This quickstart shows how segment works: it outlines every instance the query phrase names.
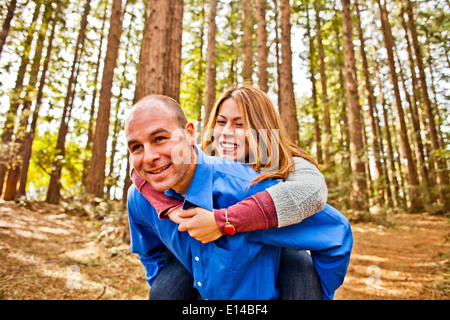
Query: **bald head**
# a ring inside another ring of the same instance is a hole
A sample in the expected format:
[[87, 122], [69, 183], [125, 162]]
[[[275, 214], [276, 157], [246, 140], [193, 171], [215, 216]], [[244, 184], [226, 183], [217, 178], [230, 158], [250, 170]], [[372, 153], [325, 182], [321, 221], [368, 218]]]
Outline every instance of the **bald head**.
[[163, 108], [169, 110], [180, 127], [180, 128], [184, 128], [187, 124], [187, 120], [183, 110], [177, 101], [169, 97], [162, 95], [148, 95], [137, 102], [132, 108], [126, 120], [126, 126], [132, 117], [138, 116], [140, 112], [153, 108]]

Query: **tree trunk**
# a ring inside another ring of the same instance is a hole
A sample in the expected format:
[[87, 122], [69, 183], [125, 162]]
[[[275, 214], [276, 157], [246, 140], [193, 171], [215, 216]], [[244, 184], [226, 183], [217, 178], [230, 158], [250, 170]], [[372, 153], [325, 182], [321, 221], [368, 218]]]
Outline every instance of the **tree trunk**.
[[161, 94], [166, 95], [178, 101], [179, 97], [181, 66], [181, 52], [183, 5], [183, 0], [149, 0], [147, 7], [146, 25], [144, 31], [135, 96], [135, 102], [150, 94]]
[[10, 163], [11, 167], [9, 171], [5, 189], [4, 198], [6, 200], [13, 200], [16, 196], [17, 189], [23, 161], [24, 145], [27, 134], [27, 129], [29, 120], [31, 104], [34, 99], [35, 86], [37, 85], [39, 71], [41, 63], [42, 53], [44, 46], [48, 24], [52, 11], [51, 3], [45, 9], [41, 25], [39, 29], [36, 47], [30, 72], [29, 80], [25, 90], [25, 94], [22, 111], [19, 122], [19, 126], [16, 131], [14, 145], [12, 146], [13, 156]]
[[407, 199], [407, 204], [410, 211], [415, 212], [422, 210], [423, 206], [423, 202], [419, 188], [419, 183], [417, 174], [412, 157], [411, 149], [407, 133], [407, 129], [398, 83], [398, 77], [396, 70], [393, 49], [394, 43], [389, 21], [385, 5], [381, 5], [380, 0], [377, 0], [381, 13], [380, 16], [384, 40], [388, 58], [390, 74], [394, 92], [398, 116], [398, 121], [400, 125], [400, 133], [402, 157], [407, 161], [408, 174]]
[[107, 142], [109, 134], [110, 112], [111, 107], [112, 87], [114, 76], [114, 71], [116, 67], [122, 28], [122, 0], [114, 0], [112, 5], [110, 21], [110, 26], [102, 79], [102, 83], [99, 100], [99, 106], [94, 136], [91, 163], [86, 182], [87, 182], [86, 192], [97, 197], [103, 197], [103, 190], [105, 173]]
[[[383, 114], [384, 124], [385, 137], [387, 146], [387, 162], [389, 163], [389, 167], [391, 171], [391, 177], [392, 185], [394, 190], [392, 199], [393, 205], [397, 207], [400, 205], [399, 192], [399, 187], [396, 172], [395, 166], [394, 155], [392, 144], [391, 134], [389, 125], [389, 121], [386, 107], [386, 103], [383, 92], [383, 88], [378, 65], [377, 59], [377, 55], [376, 50], [372, 43], [372, 58], [375, 65], [374, 68], [378, 86], [379, 88], [379, 101], [382, 107]], [[386, 175], [386, 179], [389, 179], [388, 175]], [[390, 188], [390, 185], [388, 181], [388, 188]]]
[[342, 0], [342, 15], [343, 37], [344, 48], [345, 66], [348, 114], [350, 141], [350, 148], [352, 175], [352, 195], [351, 199], [352, 207], [355, 215], [368, 212], [367, 178], [365, 172], [363, 141], [362, 136], [361, 109], [359, 102], [358, 89], [356, 75], [356, 68], [353, 43], [352, 30], [352, 20], [350, 12], [350, 0]]
[[281, 105], [281, 117], [287, 130], [289, 136], [293, 143], [298, 145], [299, 141], [298, 122], [296, 109], [292, 73], [292, 61], [291, 38], [290, 9], [290, 5], [289, 0], [280, 0], [280, 14], [281, 36], [281, 59], [282, 61], [280, 67], [280, 88], [279, 92]]
[[38, 117], [42, 99], [43, 97], [43, 90], [45, 85], [46, 77], [53, 47], [53, 42], [55, 34], [56, 25], [58, 21], [58, 16], [61, 2], [59, 0], [57, 7], [55, 10], [55, 16], [53, 19], [51, 33], [49, 37], [48, 44], [40, 79], [39, 86], [36, 98], [36, 103], [33, 112], [32, 120], [29, 131], [26, 137], [25, 141], [23, 157], [23, 161], [20, 178], [19, 189], [17, 195], [18, 197], [26, 195], [27, 178], [28, 174], [29, 163], [31, 158], [32, 152], [32, 145], [34, 140]]
[[36, 6], [33, 15], [31, 24], [26, 38], [23, 44], [23, 53], [21, 58], [21, 62], [17, 76], [14, 89], [12, 91], [10, 101], [10, 107], [7, 113], [3, 131], [1, 136], [0, 163], [0, 195], [2, 194], [5, 177], [7, 170], [7, 166], [6, 164], [10, 162], [10, 158], [12, 154], [11, 145], [11, 141], [14, 131], [15, 121], [20, 105], [20, 98], [23, 88], [23, 83], [29, 61], [29, 56], [37, 21], [40, 13], [41, 5], [41, 1], [36, 1]]
[[377, 194], [377, 203], [383, 203], [384, 199], [384, 193], [383, 186], [386, 185], [384, 180], [380, 154], [379, 144], [378, 140], [379, 140], [377, 129], [377, 124], [376, 120], [378, 117], [372, 88], [368, 62], [365, 50], [365, 42], [362, 28], [358, 1], [354, 1], [354, 5], [356, 13], [356, 20], [360, 44], [360, 52], [362, 60], [363, 71], [365, 84], [365, 91], [368, 103], [369, 109], [368, 113], [371, 127], [371, 135], [373, 154], [375, 161], [375, 187], [374, 189]]
[[[433, 150], [435, 154], [440, 152], [440, 149], [434, 116], [432, 111], [431, 102], [428, 94], [428, 90], [425, 72], [423, 62], [423, 57], [421, 48], [418, 39], [417, 31], [413, 12], [413, 8], [410, 0], [406, 0], [406, 9], [407, 11], [409, 28], [411, 33], [417, 66], [419, 71], [419, 77], [421, 93], [429, 123], [429, 131]], [[437, 166], [437, 182], [439, 190], [439, 194], [441, 203], [445, 212], [450, 211], [450, 197], [448, 197], [449, 180], [448, 171], [445, 159], [441, 156], [437, 156], [435, 162]]]
[[85, 31], [87, 24], [87, 20], [89, 13], [91, 0], [87, 0], [85, 4], [84, 10], [77, 39], [73, 61], [69, 78], [68, 88], [64, 104], [63, 113], [57, 139], [55, 158], [50, 176], [50, 180], [46, 197], [46, 202], [55, 204], [59, 202], [60, 196], [61, 183], [60, 181], [64, 156], [65, 158], [65, 140], [68, 130], [68, 122], [70, 118], [72, 101], [71, 99], [75, 90], [74, 88], [76, 75], [77, 66], [79, 63], [79, 58], [80, 52], [83, 46], [85, 35]]
[[322, 35], [320, 13], [320, 0], [315, 0], [314, 5], [316, 13], [316, 33], [318, 48], [318, 56], [319, 60], [321, 85], [322, 90], [321, 94], [322, 108], [323, 136], [324, 136], [322, 147], [324, 156], [324, 163], [327, 168], [333, 166], [333, 162], [331, 152], [332, 143], [331, 136], [331, 131], [330, 116], [327, 85], [327, 81], [325, 63], [325, 55], [322, 40]]
[[252, 39], [253, 33], [253, 27], [252, 4], [252, 0], [242, 0], [242, 29], [243, 33], [242, 42], [242, 76], [244, 84], [252, 85], [253, 63], [253, 56], [252, 51], [253, 43]]
[[257, 33], [257, 41], [258, 63], [258, 85], [261, 90], [267, 93], [268, 91], [268, 54], [267, 41], [266, 18], [266, 12], [267, 0], [255, 0], [256, 13]]
[[181, 59], [182, 45], [183, 17], [184, 0], [170, 0], [169, 6], [170, 28], [168, 28], [166, 32], [168, 40], [166, 44], [167, 48], [166, 53], [167, 58], [165, 60], [165, 73], [166, 77], [164, 94], [178, 101], [179, 101], [180, 91], [181, 67], [182, 57]]
[[282, 114], [282, 107], [280, 91], [281, 84], [280, 83], [281, 74], [280, 53], [279, 27], [278, 0], [273, 0], [274, 8], [275, 33], [275, 52], [276, 66], [277, 78], [276, 76], [277, 82], [277, 100], [278, 110], [279, 114]]
[[[201, 23], [199, 40], [200, 42], [198, 47], [199, 51], [199, 58], [202, 63], [198, 63], [197, 70], [197, 76], [195, 88], [196, 89], [195, 102], [195, 111], [196, 119], [196, 144], [201, 144], [202, 134], [202, 109], [204, 105], [204, 96], [205, 92], [206, 78], [204, 83], [203, 76], [205, 70], [203, 60], [204, 62], [204, 56], [203, 54], [205, 41], [204, 40], [205, 29], [206, 23], [206, 16], [205, 11], [206, 3], [207, 2], [203, 1], [201, 7]], [[206, 106], [204, 110], [206, 111]]]
[[207, 52], [206, 69], [205, 92], [204, 99], [205, 113], [204, 122], [208, 121], [210, 113], [215, 101], [216, 85], [216, 30], [217, 32], [216, 22], [217, 0], [210, 0], [210, 8], [208, 28], [208, 37]]
[[88, 130], [87, 140], [85, 150], [85, 158], [83, 162], [82, 185], [86, 186], [86, 181], [87, 175], [89, 171], [93, 141], [95, 119], [96, 103], [98, 92], [98, 80], [102, 55], [103, 42], [105, 37], [105, 32], [104, 32], [106, 21], [107, 16], [106, 3], [105, 5], [105, 9], [103, 13], [102, 21], [101, 34], [100, 41], [98, 46], [99, 50], [95, 66], [95, 70], [93, 83], [93, 87], [92, 100], [90, 110]]
[[[129, 60], [130, 56], [131, 36], [132, 28], [128, 28], [128, 31], [125, 38], [128, 40], [127, 45], [125, 49], [125, 58], [121, 68], [123, 72], [120, 78], [121, 79], [117, 99], [114, 118], [111, 147], [111, 152], [109, 164], [109, 172], [107, 176], [106, 183], [106, 193], [107, 197], [110, 197], [110, 191], [112, 187], [117, 185], [117, 183], [119, 176], [118, 171], [120, 171], [116, 163], [116, 158], [117, 148], [118, 142], [121, 138], [120, 132], [123, 128], [123, 108], [121, 108], [121, 104], [123, 100], [123, 90], [126, 85], [126, 74], [128, 67], [127, 67]], [[116, 167], [116, 173], [114, 169], [115, 169]]]
[[7, 14], [3, 23], [2, 30], [0, 33], [0, 56], [7, 37], [8, 36], [10, 27], [11, 21], [14, 16], [14, 12], [16, 8], [17, 1], [15, 0], [11, 0], [8, 6]]
[[310, 75], [310, 79], [312, 86], [312, 111], [314, 122], [314, 138], [316, 149], [316, 158], [319, 164], [323, 163], [322, 155], [321, 136], [321, 130], [320, 126], [318, 110], [317, 101], [317, 92], [315, 74], [315, 49], [313, 37], [311, 35], [310, 21], [309, 14], [309, 7], [307, 4], [306, 11], [306, 16], [307, 20], [306, 27], [306, 31], [309, 43], [309, 57]]

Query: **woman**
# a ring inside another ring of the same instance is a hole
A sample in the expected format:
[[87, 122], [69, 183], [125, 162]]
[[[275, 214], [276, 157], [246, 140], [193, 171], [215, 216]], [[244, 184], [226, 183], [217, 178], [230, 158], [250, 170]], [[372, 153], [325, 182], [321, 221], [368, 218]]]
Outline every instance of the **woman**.
[[[175, 222], [180, 224], [179, 231], [187, 231], [199, 241], [206, 242], [215, 240], [222, 235], [274, 227], [281, 227], [297, 223], [325, 207], [327, 192], [325, 181], [314, 160], [290, 141], [279, 116], [267, 95], [259, 89], [247, 86], [230, 88], [220, 96], [212, 110], [202, 138], [202, 148], [206, 153], [247, 163], [261, 174], [253, 183], [269, 178], [282, 179], [286, 180], [235, 205], [225, 209], [214, 210], [214, 214], [202, 208], [192, 208], [180, 213], [179, 201], [156, 192], [133, 171], [133, 180], [140, 191], [152, 204], [157, 210], [161, 217], [167, 216]], [[283, 248], [281, 259], [279, 283], [280, 289], [280, 299], [320, 299], [320, 284], [312, 266], [311, 258], [304, 252], [295, 252]], [[153, 284], [150, 299], [184, 299], [196, 296], [189, 273], [174, 259], [161, 272]]]

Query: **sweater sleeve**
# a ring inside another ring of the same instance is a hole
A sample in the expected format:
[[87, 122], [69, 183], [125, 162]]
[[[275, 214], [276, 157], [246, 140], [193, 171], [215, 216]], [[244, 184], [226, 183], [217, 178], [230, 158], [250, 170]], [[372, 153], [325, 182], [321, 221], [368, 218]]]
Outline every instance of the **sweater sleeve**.
[[[227, 213], [228, 221], [236, 228], [236, 232], [245, 232], [264, 229], [268, 229], [277, 226], [278, 222], [276, 211], [272, 199], [267, 191], [261, 191], [248, 198], [241, 201], [227, 208]], [[225, 234], [224, 229], [226, 221], [225, 209], [216, 209], [214, 212], [216, 222], [220, 231]]]
[[132, 170], [131, 175], [132, 180], [136, 187], [139, 191], [151, 204], [156, 210], [160, 218], [163, 219], [168, 218], [164, 215], [169, 209], [178, 205], [183, 202], [171, 197], [166, 196], [164, 192], [160, 192], [156, 190], [152, 187], [150, 183], [146, 182], [135, 170]]
[[323, 209], [327, 200], [327, 187], [324, 177], [314, 164], [303, 158], [299, 157], [294, 157], [295, 167], [295, 172], [290, 175], [287, 180], [271, 187], [267, 189], [274, 203], [278, 218], [278, 227], [282, 227], [298, 223], [304, 219]]

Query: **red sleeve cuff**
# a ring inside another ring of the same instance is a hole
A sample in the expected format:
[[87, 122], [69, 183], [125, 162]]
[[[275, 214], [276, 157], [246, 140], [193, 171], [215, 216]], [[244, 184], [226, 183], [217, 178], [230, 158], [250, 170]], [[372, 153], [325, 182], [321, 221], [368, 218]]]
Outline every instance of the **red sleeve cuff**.
[[[269, 192], [263, 191], [234, 205], [229, 207], [227, 212], [228, 220], [235, 228], [237, 232], [245, 232], [271, 228], [278, 225], [278, 221], [275, 206]], [[226, 222], [225, 213], [225, 209], [216, 209], [214, 212], [217, 225], [222, 234], [226, 234], [224, 230]]]

